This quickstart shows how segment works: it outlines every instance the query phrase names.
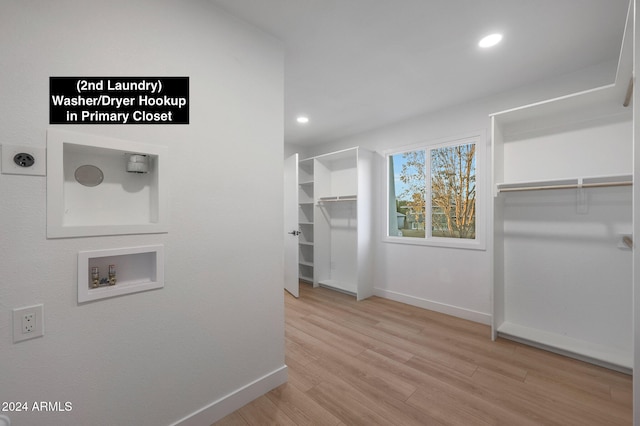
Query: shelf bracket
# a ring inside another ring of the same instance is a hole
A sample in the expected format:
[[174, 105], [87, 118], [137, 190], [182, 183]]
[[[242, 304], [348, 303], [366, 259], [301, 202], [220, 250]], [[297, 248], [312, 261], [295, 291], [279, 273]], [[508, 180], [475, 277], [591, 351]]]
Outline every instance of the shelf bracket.
[[628, 107], [630, 104], [632, 99], [634, 84], [634, 79], [633, 75], [630, 79], [625, 98], [623, 104], [624, 107]]
[[579, 177], [577, 187], [576, 214], [584, 215], [588, 213], [588, 201], [586, 192], [583, 186], [583, 179]]

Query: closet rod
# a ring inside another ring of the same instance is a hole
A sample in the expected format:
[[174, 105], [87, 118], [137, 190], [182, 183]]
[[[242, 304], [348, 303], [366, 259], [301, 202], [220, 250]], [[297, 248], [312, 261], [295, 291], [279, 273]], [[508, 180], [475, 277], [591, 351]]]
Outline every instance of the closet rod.
[[542, 190], [565, 189], [590, 188], [607, 187], [632, 186], [632, 182], [626, 181], [621, 182], [612, 182], [590, 183], [580, 185], [578, 184], [551, 185], [531, 186], [500, 188], [497, 190], [500, 192], [512, 192], [527, 191]]

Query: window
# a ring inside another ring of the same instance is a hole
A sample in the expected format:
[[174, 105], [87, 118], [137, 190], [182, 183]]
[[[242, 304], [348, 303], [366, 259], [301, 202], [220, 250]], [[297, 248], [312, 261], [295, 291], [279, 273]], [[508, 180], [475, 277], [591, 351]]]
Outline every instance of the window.
[[388, 193], [388, 228], [386, 240], [392, 242], [484, 249], [477, 217], [483, 215], [480, 211], [481, 202], [477, 175], [481, 165], [480, 160], [483, 156], [483, 143], [481, 137], [474, 137], [433, 144], [425, 145], [402, 151], [395, 151], [387, 153]]

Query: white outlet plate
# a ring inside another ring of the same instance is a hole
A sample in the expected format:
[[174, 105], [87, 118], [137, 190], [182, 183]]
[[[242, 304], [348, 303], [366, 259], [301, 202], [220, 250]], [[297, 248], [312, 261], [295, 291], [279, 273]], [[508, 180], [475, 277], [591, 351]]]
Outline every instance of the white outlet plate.
[[[30, 307], [17, 308], [13, 310], [13, 342], [15, 343], [34, 338], [44, 336], [44, 328], [43, 305], [39, 305], [29, 306]], [[25, 322], [25, 316], [32, 315], [34, 319], [33, 324], [33, 329], [29, 332], [25, 332], [26, 325]]]
[[[2, 174], [13, 174], [39, 176], [46, 176], [46, 148], [44, 147], [14, 145], [2, 144], [1, 149], [1, 170]], [[18, 153], [26, 153], [32, 156], [35, 161], [33, 165], [29, 167], [22, 167], [16, 164], [13, 159]]]

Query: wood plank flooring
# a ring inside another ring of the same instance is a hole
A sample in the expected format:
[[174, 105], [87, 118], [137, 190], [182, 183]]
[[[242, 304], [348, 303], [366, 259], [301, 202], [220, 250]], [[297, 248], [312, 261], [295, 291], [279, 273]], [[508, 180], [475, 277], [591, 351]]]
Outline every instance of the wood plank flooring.
[[286, 294], [286, 363], [289, 368], [289, 381], [216, 423], [216, 426], [313, 425], [422, 425], [542, 425], [575, 426], [632, 425], [632, 382], [630, 376], [506, 340], [490, 341], [490, 327], [376, 297], [359, 302], [350, 296], [326, 289], [303, 284], [299, 300]]

